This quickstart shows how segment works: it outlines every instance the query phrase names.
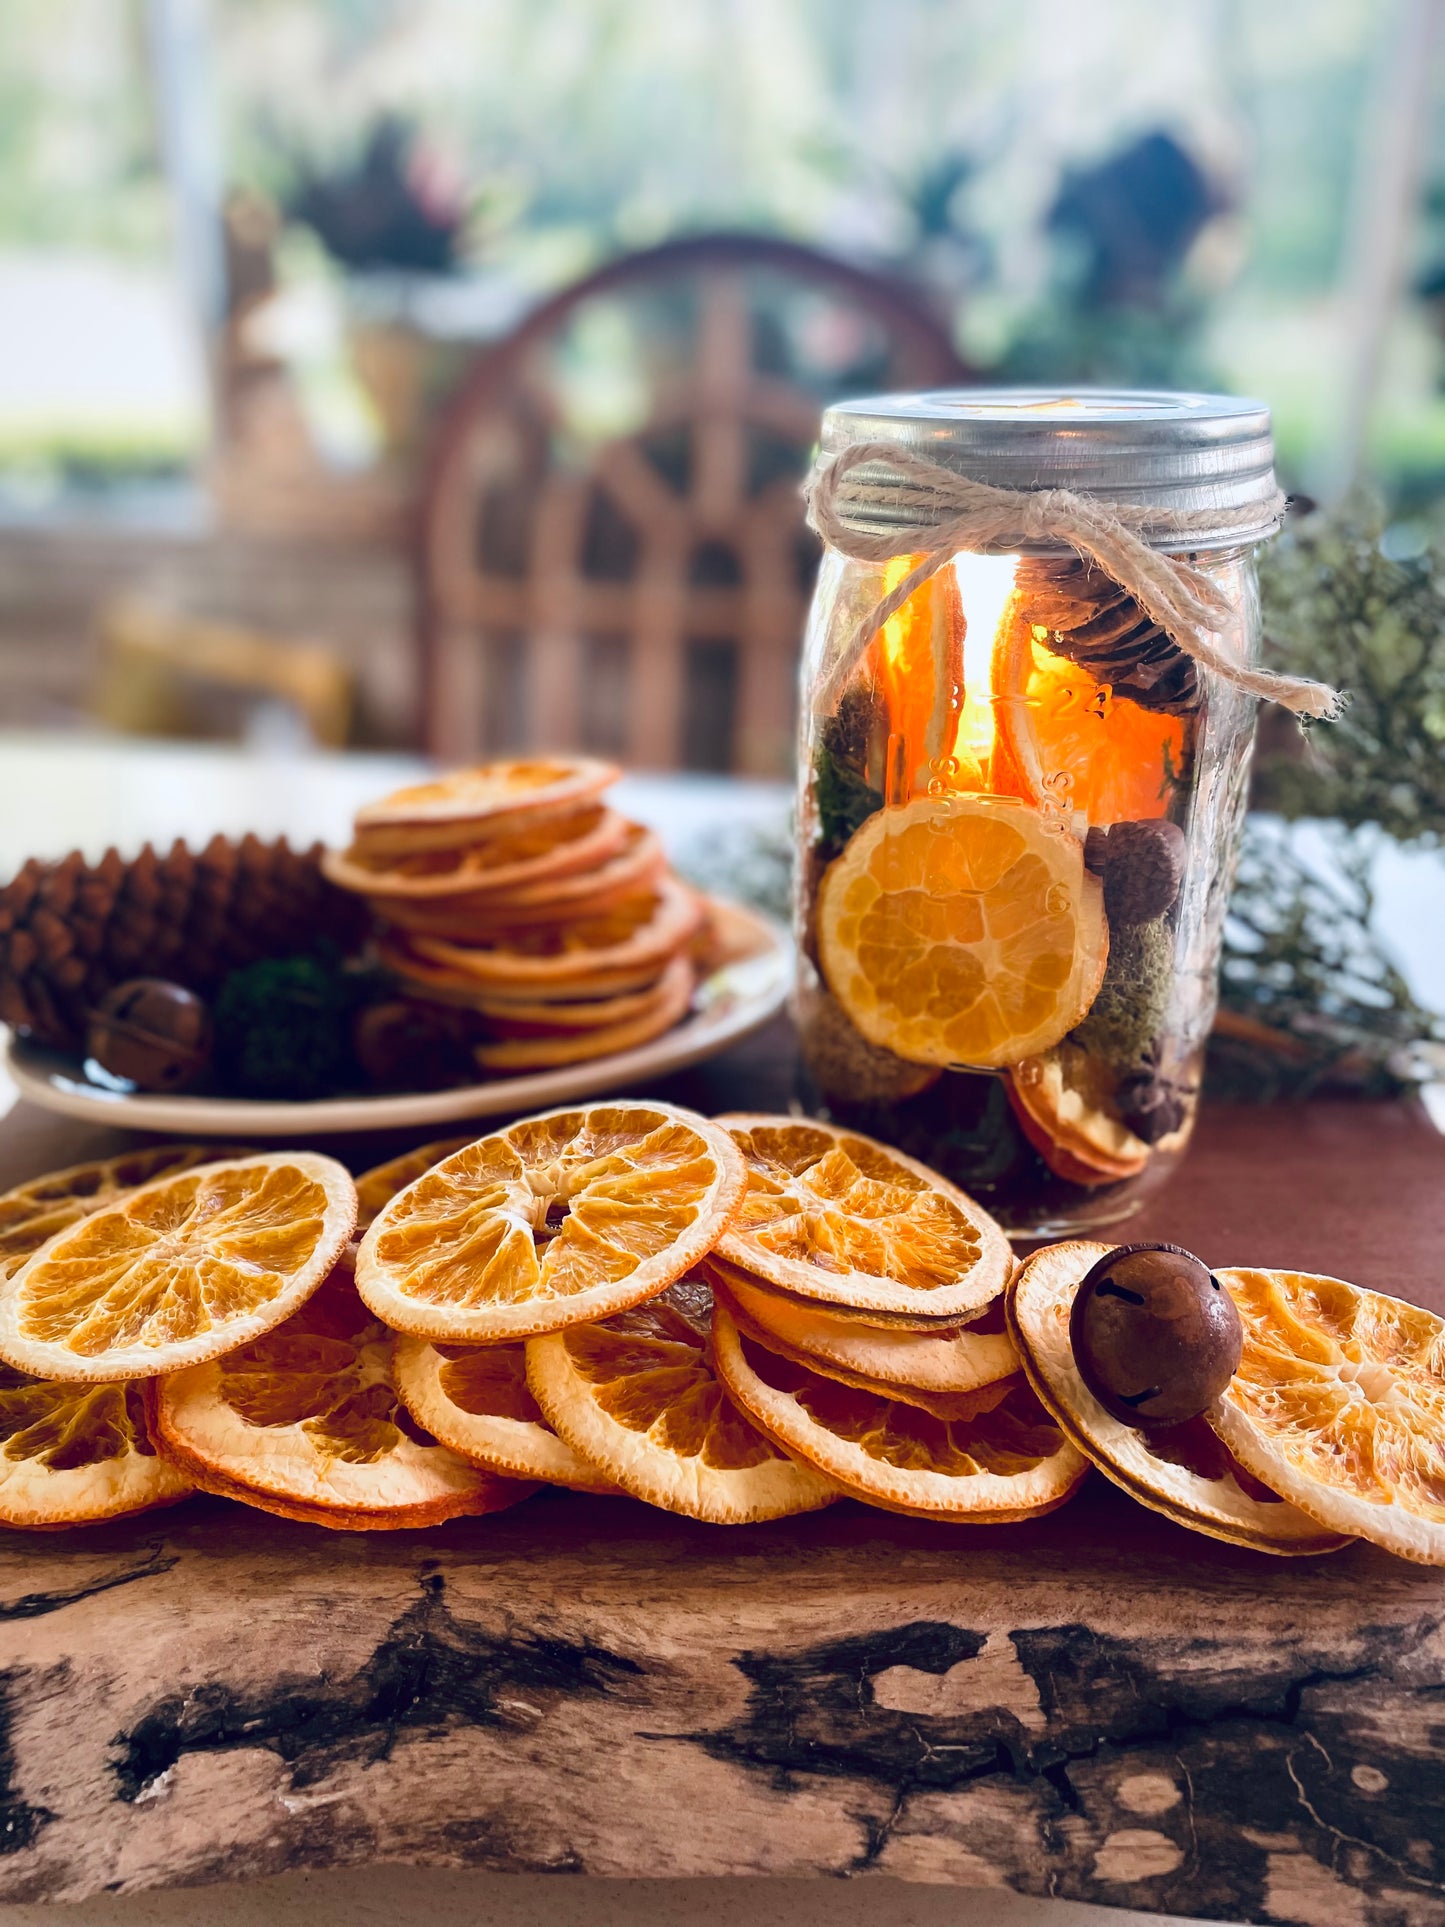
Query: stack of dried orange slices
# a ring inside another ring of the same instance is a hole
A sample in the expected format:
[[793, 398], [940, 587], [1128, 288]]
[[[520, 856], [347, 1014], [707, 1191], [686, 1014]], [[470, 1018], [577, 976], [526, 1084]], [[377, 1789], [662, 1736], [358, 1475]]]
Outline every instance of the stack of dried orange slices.
[[417, 1421], [461, 1455], [495, 1471], [596, 1491], [619, 1490], [689, 1516], [721, 1523], [775, 1518], [821, 1506], [838, 1496], [835, 1485], [772, 1444], [738, 1410], [718, 1380], [711, 1352], [708, 1291], [691, 1275], [740, 1210], [748, 1178], [741, 1154], [726, 1130], [688, 1111], [657, 1102], [627, 1101], [561, 1109], [497, 1130], [441, 1162], [386, 1203], [361, 1241], [357, 1285], [370, 1307], [399, 1333], [395, 1366], [398, 1389]]
[[287, 1516], [352, 1527], [423, 1523], [510, 1503], [530, 1488], [489, 1478], [416, 1431], [390, 1385], [390, 1337], [362, 1307], [350, 1282], [347, 1250], [357, 1211], [356, 1189], [342, 1165], [311, 1152], [284, 1152], [200, 1162], [211, 1154], [182, 1145], [59, 1174], [0, 1200], [7, 1255], [0, 1290], [0, 1405], [0, 1519], [25, 1526], [67, 1525], [144, 1509], [205, 1488]]
[[724, 1118], [742, 1152], [750, 1180], [742, 1213], [703, 1268], [715, 1292], [713, 1335], [718, 1371], [730, 1394], [768, 1436], [856, 1497], [886, 1509], [966, 1522], [1006, 1522], [1046, 1513], [1074, 1493], [1088, 1466], [1027, 1386], [1001, 1314], [1013, 1260], [1003, 1233], [975, 1203], [930, 1169], [872, 1140], [825, 1124], [767, 1117]]
[[333, 882], [367, 899], [382, 929], [382, 961], [409, 994], [471, 1010], [478, 1019], [477, 1063], [486, 1071], [514, 1074], [577, 1063], [637, 1047], [674, 1026], [689, 1009], [695, 982], [693, 951], [704, 926], [704, 906], [669, 870], [657, 836], [607, 806], [602, 794], [620, 773], [614, 766], [589, 759], [539, 758], [489, 763], [399, 791], [357, 812], [351, 846], [327, 854], [322, 867]]

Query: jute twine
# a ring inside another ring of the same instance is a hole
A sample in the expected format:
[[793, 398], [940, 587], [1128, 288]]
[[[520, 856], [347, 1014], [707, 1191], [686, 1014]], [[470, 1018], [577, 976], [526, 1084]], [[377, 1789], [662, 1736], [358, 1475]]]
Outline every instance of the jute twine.
[[[830, 683], [843, 686], [874, 633], [958, 551], [1014, 552], [1033, 543], [1064, 547], [1102, 569], [1182, 651], [1234, 687], [1315, 719], [1332, 720], [1344, 706], [1340, 692], [1321, 682], [1252, 667], [1237, 660], [1214, 640], [1234, 616], [1230, 601], [1207, 575], [1181, 558], [1153, 549], [1147, 539], [1251, 527], [1282, 518], [1286, 500], [1278, 490], [1270, 502], [1242, 509], [1190, 512], [1113, 503], [1065, 489], [1013, 490], [973, 480], [894, 443], [864, 442], [818, 460], [805, 486], [809, 523], [824, 542], [853, 560], [878, 564], [903, 555], [921, 554], [920, 562], [856, 624]], [[881, 508], [891, 519], [886, 533], [866, 533], [853, 526], [853, 518], [875, 517]], [[878, 463], [890, 479], [855, 478], [855, 470]]]

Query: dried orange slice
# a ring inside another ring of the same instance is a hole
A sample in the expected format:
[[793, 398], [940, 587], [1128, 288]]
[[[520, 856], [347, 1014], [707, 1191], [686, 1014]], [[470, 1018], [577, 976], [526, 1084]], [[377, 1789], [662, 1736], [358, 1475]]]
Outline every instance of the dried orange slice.
[[559, 880], [596, 868], [624, 848], [631, 825], [615, 812], [598, 806], [582, 812], [554, 817], [458, 847], [399, 855], [373, 851], [360, 839], [344, 852], [326, 851], [321, 862], [325, 875], [338, 886], [366, 896], [381, 914], [405, 917], [412, 905], [435, 914], [473, 915], [486, 908], [494, 896], [514, 886]]
[[167, 1457], [204, 1489], [284, 1516], [351, 1530], [423, 1526], [500, 1509], [526, 1496], [532, 1487], [493, 1478], [417, 1428], [399, 1399], [391, 1374], [391, 1336], [358, 1299], [346, 1263], [284, 1324], [225, 1355], [166, 1377], [153, 1392], [157, 1436]]
[[944, 1421], [968, 1420], [992, 1408], [1006, 1397], [1018, 1372], [967, 1392], [927, 1390], [902, 1381], [884, 1380], [799, 1348], [750, 1317], [742, 1304], [714, 1280], [715, 1302], [725, 1310], [744, 1338], [752, 1339], [782, 1359], [855, 1390], [909, 1405]]
[[613, 1481], [573, 1450], [547, 1423], [527, 1384], [525, 1343], [480, 1346], [440, 1346], [401, 1334], [394, 1341], [393, 1368], [398, 1391], [416, 1422], [460, 1456], [496, 1473], [610, 1495], [620, 1490]]
[[520, 976], [510, 982], [504, 974], [482, 982], [472, 974], [421, 957], [409, 944], [394, 937], [377, 943], [378, 958], [384, 969], [418, 994], [465, 1008], [485, 1008], [499, 999], [515, 1002], [574, 1001], [654, 989], [661, 970], [670, 959], [646, 960], [632, 967], [593, 969], [580, 962], [574, 973], [539, 979], [528, 959]]
[[583, 1031], [605, 1028], [650, 1014], [657, 1004], [662, 980], [661, 976], [643, 989], [580, 999], [524, 997], [513, 999], [486, 992], [475, 998], [472, 1007], [488, 1020], [488, 1028], [498, 1037], [552, 1036], [564, 1031]]
[[[886, 704], [893, 756], [899, 761], [904, 798], [926, 787], [932, 770], [953, 753], [964, 688], [963, 642], [966, 624], [955, 570], [947, 566], [920, 585], [884, 625], [874, 646], [875, 675]], [[883, 565], [883, 590], [890, 594], [923, 558], [901, 555]]]
[[1244, 1352], [1233, 1380], [1207, 1416], [1223, 1442], [1251, 1473], [1332, 1532], [1355, 1534], [1419, 1564], [1445, 1565], [1445, 1321], [1421, 1307], [1332, 1278], [1280, 1270], [1214, 1269], [1235, 1300], [1244, 1324]]
[[1066, 1044], [1056, 1050], [1023, 1060], [1009, 1071], [1006, 1086], [1008, 1098], [1025, 1136], [1056, 1175], [1083, 1186], [1113, 1183], [1138, 1175], [1149, 1162], [1152, 1148], [1106, 1110], [1091, 1086], [1090, 1062], [1079, 1048]]
[[58, 1233], [0, 1286], [0, 1358], [20, 1370], [60, 1380], [99, 1381], [172, 1372], [248, 1342], [290, 1316], [328, 1274], [351, 1235], [356, 1211], [355, 1187], [337, 1161], [311, 1152], [276, 1152], [203, 1166], [153, 1180]]
[[1285, 1556], [1335, 1551], [1350, 1542], [1346, 1535], [1322, 1530], [1316, 1520], [1285, 1501], [1236, 1461], [1202, 1419], [1164, 1428], [1132, 1428], [1111, 1417], [1087, 1389], [1076, 1367], [1070, 1337], [1070, 1315], [1079, 1283], [1111, 1247], [1091, 1241], [1071, 1241], [1044, 1248], [1026, 1261], [1009, 1295], [1009, 1317], [1030, 1383], [1066, 1435], [1103, 1473], [1141, 1502], [1184, 1526], [1226, 1541]]
[[717, 1254], [729, 1264], [804, 1298], [853, 1308], [966, 1320], [1000, 1292], [1012, 1268], [1011, 1252], [1003, 1232], [975, 1202], [930, 1168], [862, 1135], [820, 1122], [738, 1114], [716, 1120], [731, 1132], [747, 1164], [747, 1194], [736, 1220], [717, 1240]]
[[528, 1341], [527, 1378], [537, 1402], [554, 1428], [578, 1453], [606, 1472], [622, 1490], [666, 1510], [721, 1525], [754, 1522], [819, 1509], [840, 1496], [832, 1482], [778, 1449], [741, 1413], [720, 1383], [713, 1365], [708, 1325], [710, 1297], [706, 1287], [689, 1281], [644, 1305], [607, 1320]]
[[356, 1284], [367, 1304], [394, 1329], [450, 1343], [498, 1343], [610, 1315], [656, 1295], [708, 1252], [737, 1209], [747, 1180], [741, 1154], [726, 1131], [692, 1112], [656, 1101], [623, 1101], [555, 1110], [486, 1135], [429, 1171], [386, 1205], [361, 1241]]
[[354, 1233], [361, 1236], [389, 1200], [433, 1166], [461, 1149], [472, 1140], [469, 1134], [431, 1142], [365, 1171], [355, 1179], [359, 1209]]
[[463, 826], [486, 828], [499, 818], [518, 820], [520, 813], [553, 812], [595, 797], [621, 774], [616, 765], [592, 759], [541, 756], [497, 761], [451, 772], [435, 780], [402, 788], [356, 812], [353, 825], [360, 834], [398, 827], [433, 829]]
[[1005, 619], [995, 660], [998, 683], [994, 705], [1002, 754], [995, 759], [995, 781], [1001, 769], [1011, 771], [1028, 801], [1085, 812], [1091, 827], [1164, 816], [1184, 768], [1187, 751], [1185, 723], [1176, 715], [1145, 709], [1094, 680], [1087, 670], [1049, 650], [1045, 631], [1016, 610]]
[[741, 1334], [722, 1304], [714, 1308], [713, 1339], [718, 1374], [736, 1402], [778, 1445], [815, 1466], [852, 1496], [877, 1506], [914, 1515], [1004, 1524], [1048, 1512], [1070, 1498], [1088, 1471], [1088, 1462], [1068, 1441], [1021, 1377], [991, 1409], [961, 1421], [940, 1420], [910, 1404], [840, 1384]]
[[31, 1529], [59, 1528], [124, 1516], [183, 1499], [194, 1490], [193, 1482], [158, 1454], [152, 1441], [140, 1386], [118, 1382], [84, 1385], [51, 1383], [0, 1365], [0, 1524]]
[[247, 1155], [245, 1147], [211, 1146], [181, 1143], [152, 1146], [73, 1166], [32, 1179], [0, 1195], [0, 1280], [9, 1275], [50, 1237], [130, 1191], [168, 1172]]
[[1107, 962], [1108, 941], [1099, 880], [1084, 868], [1082, 846], [1066, 827], [1016, 798], [962, 794], [918, 799], [902, 808], [875, 811], [824, 875], [818, 901], [818, 953], [826, 981], [865, 1039], [915, 1063], [990, 1067], [1011, 1063], [1055, 1045], [1085, 1015], [1099, 989]]
[[372, 896], [373, 907], [399, 927], [464, 943], [488, 940], [499, 924], [519, 926], [598, 917], [654, 885], [666, 864], [661, 844], [652, 832], [628, 823], [619, 852], [591, 867], [562, 875], [554, 871], [529, 884], [434, 899]]
[[624, 900], [603, 914], [542, 925], [499, 925], [492, 937], [464, 946], [414, 932], [409, 945], [422, 959], [439, 964], [482, 988], [506, 984], [525, 987], [588, 982], [599, 974], [652, 967], [653, 974], [694, 938], [703, 921], [703, 907], [695, 894], [668, 874], [653, 887]]
[[613, 1024], [580, 1029], [571, 1025], [549, 1035], [516, 1036], [477, 1044], [472, 1051], [480, 1067], [493, 1072], [514, 1073], [587, 1061], [634, 1049], [674, 1027], [688, 1011], [694, 987], [694, 969], [686, 955], [674, 959], [664, 972], [645, 1008]]
[[906, 1387], [930, 1397], [970, 1395], [1021, 1370], [1016, 1346], [1005, 1330], [975, 1331], [971, 1326], [923, 1332], [872, 1327], [844, 1313], [762, 1286], [736, 1267], [709, 1258], [703, 1267], [715, 1293], [740, 1323], [756, 1325], [764, 1341], [798, 1353], [825, 1373], [832, 1367], [884, 1386]]

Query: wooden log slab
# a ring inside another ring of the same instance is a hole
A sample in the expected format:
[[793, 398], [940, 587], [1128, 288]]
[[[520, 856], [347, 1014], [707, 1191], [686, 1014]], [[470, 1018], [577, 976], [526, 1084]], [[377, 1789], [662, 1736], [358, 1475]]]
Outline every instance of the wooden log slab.
[[206, 1499], [120, 1526], [59, 1536], [0, 1535], [0, 1900], [81, 1899], [103, 1891], [193, 1885], [376, 1860], [601, 1875], [869, 1875], [1006, 1888], [1171, 1913], [1336, 1927], [1429, 1927], [1445, 1918], [1445, 1577], [1359, 1546], [1315, 1562], [1277, 1560], [1203, 1540], [1145, 1512], [1096, 1478], [1070, 1508], [1026, 1528], [947, 1528], [842, 1505], [806, 1519], [751, 1529], [710, 1530], [623, 1501], [544, 1493], [507, 1514], [420, 1534], [334, 1535]]

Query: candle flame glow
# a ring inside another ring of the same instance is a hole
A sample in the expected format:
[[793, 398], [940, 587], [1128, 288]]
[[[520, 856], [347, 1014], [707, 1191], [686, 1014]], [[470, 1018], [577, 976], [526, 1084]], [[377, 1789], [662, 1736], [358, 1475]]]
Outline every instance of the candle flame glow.
[[966, 618], [963, 658], [966, 698], [959, 721], [954, 754], [963, 768], [975, 766], [987, 784], [996, 731], [993, 700], [995, 653], [1001, 625], [1014, 585], [1017, 557], [961, 553], [952, 561]]

